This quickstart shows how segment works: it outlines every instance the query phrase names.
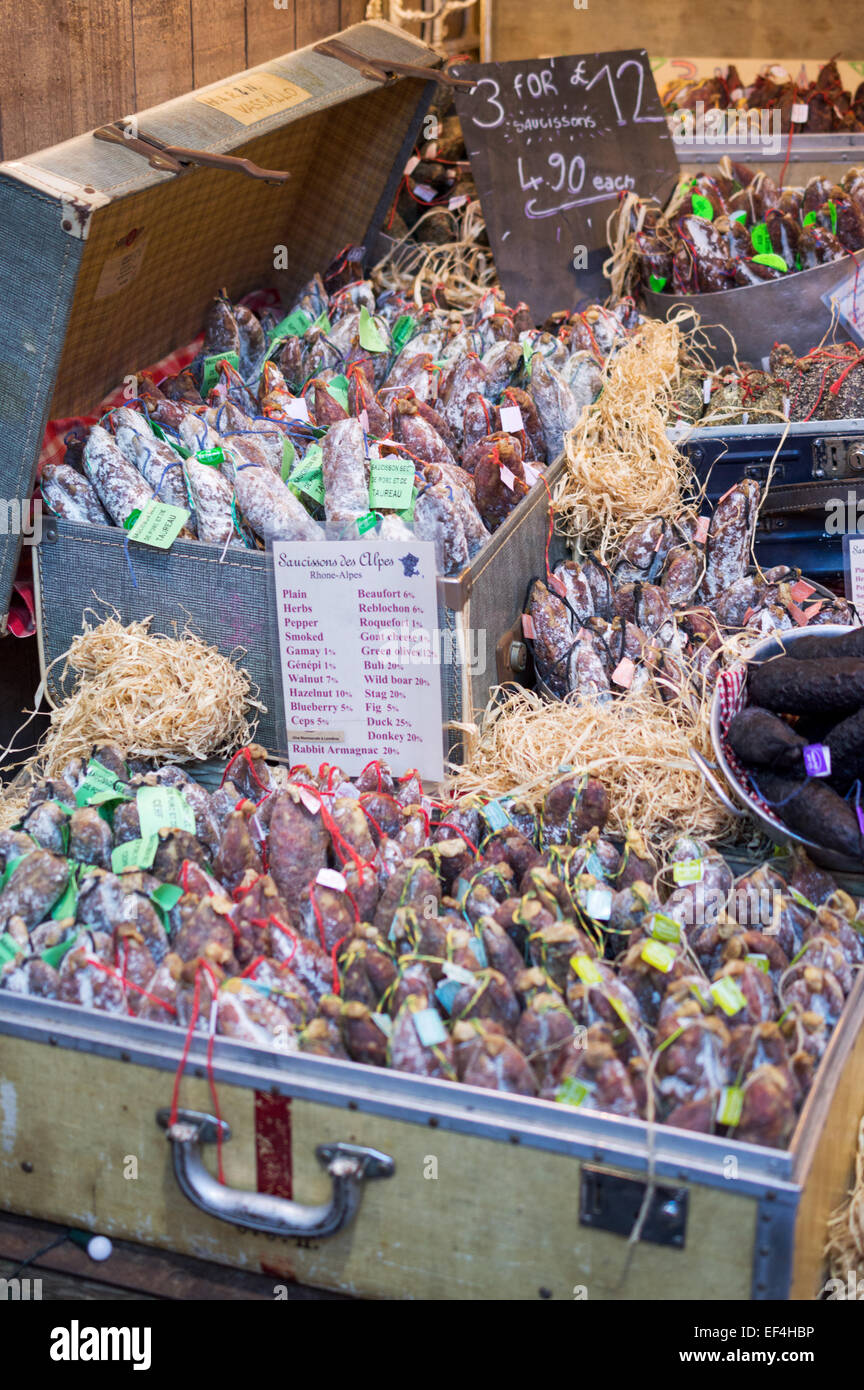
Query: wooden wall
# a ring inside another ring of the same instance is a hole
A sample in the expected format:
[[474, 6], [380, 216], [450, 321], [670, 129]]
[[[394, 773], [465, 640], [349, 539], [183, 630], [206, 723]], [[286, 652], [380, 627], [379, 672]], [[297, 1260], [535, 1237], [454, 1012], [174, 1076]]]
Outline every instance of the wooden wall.
[[646, 6], [645, 0], [583, 0], [579, 7], [571, 0], [490, 0], [488, 19], [490, 57], [497, 61], [562, 54], [582, 54], [632, 48], [646, 48], [652, 57], [698, 57], [719, 54], [770, 59], [796, 53], [804, 59], [824, 59], [834, 55], [853, 60], [864, 56], [861, 0], [792, 0], [791, 4], [778, 4], [776, 0], [728, 0], [719, 8], [701, 2]]
[[364, 19], [366, 0], [278, 0], [280, 9], [273, 0], [51, 0], [38, 4], [2, 0], [0, 32], [0, 158], [10, 160], [180, 95], [317, 40]]

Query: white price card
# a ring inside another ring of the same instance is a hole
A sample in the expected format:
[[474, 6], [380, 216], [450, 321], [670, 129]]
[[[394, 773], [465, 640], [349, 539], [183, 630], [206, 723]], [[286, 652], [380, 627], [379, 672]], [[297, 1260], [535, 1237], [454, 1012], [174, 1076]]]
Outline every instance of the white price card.
[[845, 589], [846, 597], [855, 607], [860, 619], [864, 613], [864, 534], [845, 534], [843, 538], [843, 546]]
[[286, 729], [286, 750], [293, 764], [329, 761], [354, 776], [375, 758], [386, 760], [398, 775], [415, 768], [423, 779], [439, 782], [443, 776], [443, 754], [440, 661], [452, 656], [439, 637], [434, 544], [411, 537], [407, 541], [273, 542], [278, 637]]

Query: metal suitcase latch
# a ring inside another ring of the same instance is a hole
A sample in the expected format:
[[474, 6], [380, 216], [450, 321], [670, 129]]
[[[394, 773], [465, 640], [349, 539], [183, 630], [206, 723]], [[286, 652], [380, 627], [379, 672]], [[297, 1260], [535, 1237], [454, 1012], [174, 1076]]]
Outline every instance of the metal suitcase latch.
[[262, 180], [271, 184], [284, 184], [290, 177], [288, 172], [262, 168], [249, 159], [167, 144], [154, 135], [138, 129], [135, 123], [125, 124], [119, 121], [93, 130], [93, 136], [98, 140], [122, 146], [147, 159], [151, 167], [161, 171], [179, 174], [189, 165], [207, 166], [242, 173], [251, 178]]
[[432, 80], [453, 88], [472, 88], [476, 85], [473, 80], [457, 78], [446, 71], [384, 58], [374, 57], [357, 52], [339, 39], [328, 39], [314, 45], [315, 52], [342, 62], [357, 69], [369, 80], [386, 83], [403, 76], [418, 77], [427, 81]]
[[[645, 1196], [647, 1183], [583, 1165], [581, 1172], [580, 1207], [580, 1224], [623, 1236], [629, 1237], [638, 1219]], [[655, 1186], [639, 1240], [684, 1249], [685, 1242], [689, 1195], [687, 1188]]]
[[861, 476], [864, 472], [864, 438], [831, 436], [826, 438], [817, 438], [813, 445], [812, 477], [818, 479], [824, 479]]

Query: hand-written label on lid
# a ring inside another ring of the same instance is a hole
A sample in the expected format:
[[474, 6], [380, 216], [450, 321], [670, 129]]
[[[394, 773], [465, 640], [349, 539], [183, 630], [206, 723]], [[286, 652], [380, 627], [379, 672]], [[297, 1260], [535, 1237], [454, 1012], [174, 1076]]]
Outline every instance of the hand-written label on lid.
[[512, 405], [505, 406], [503, 404], [500, 408], [500, 423], [502, 431], [510, 433], [518, 433], [524, 429], [524, 425], [520, 407]]
[[827, 745], [813, 744], [804, 746], [802, 751], [805, 769], [808, 776], [815, 777], [825, 777], [830, 775], [832, 770], [830, 749]]
[[248, 126], [303, 102], [310, 97], [310, 93], [298, 85], [274, 73], [258, 71], [234, 82], [199, 94], [193, 94], [193, 99], [214, 109], [243, 125]]

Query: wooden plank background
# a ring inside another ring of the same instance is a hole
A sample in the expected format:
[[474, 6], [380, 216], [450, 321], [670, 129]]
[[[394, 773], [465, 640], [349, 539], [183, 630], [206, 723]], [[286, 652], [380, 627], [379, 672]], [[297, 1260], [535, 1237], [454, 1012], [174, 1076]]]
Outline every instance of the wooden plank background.
[[266, 61], [364, 20], [366, 0], [277, 0], [240, 0], [53, 0], [50, 5], [13, 6], [13, 0], [1, 0], [0, 12], [6, 16], [0, 53], [0, 159], [14, 159]]

